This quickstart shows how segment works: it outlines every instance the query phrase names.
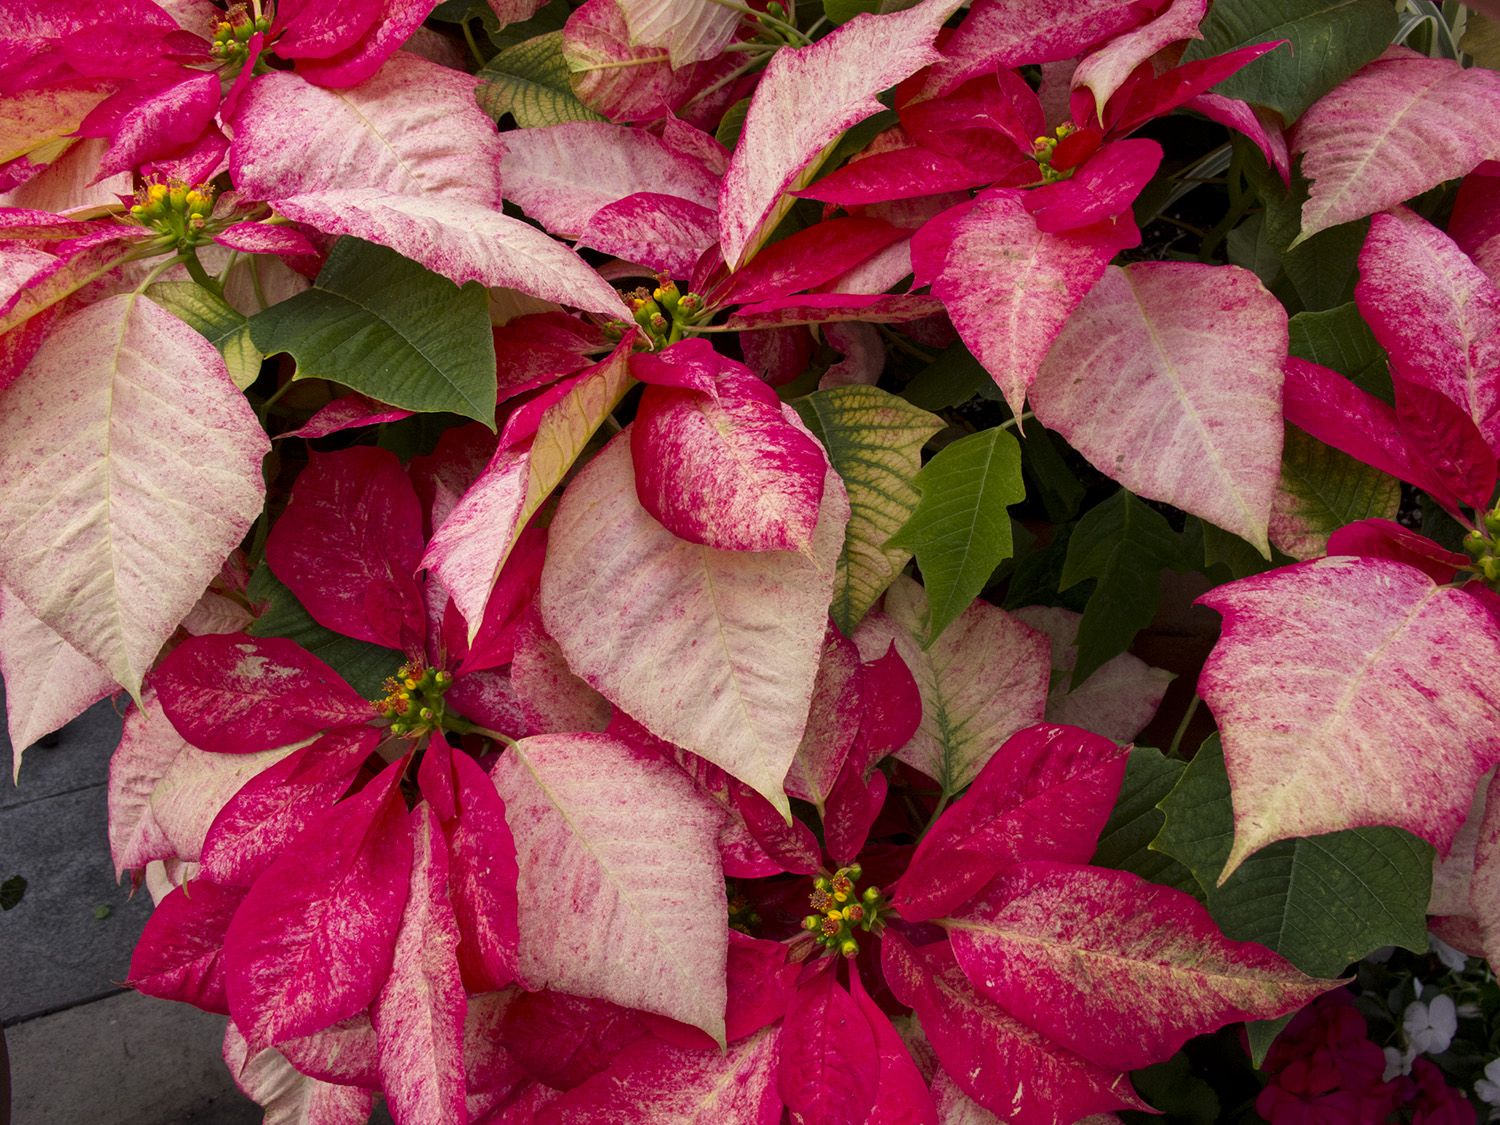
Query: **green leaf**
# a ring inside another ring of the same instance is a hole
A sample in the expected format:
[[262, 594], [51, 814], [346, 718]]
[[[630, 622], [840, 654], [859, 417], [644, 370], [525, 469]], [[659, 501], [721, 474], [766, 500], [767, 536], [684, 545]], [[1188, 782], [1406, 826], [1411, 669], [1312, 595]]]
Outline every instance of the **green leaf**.
[[1059, 587], [1064, 590], [1090, 577], [1098, 582], [1084, 610], [1077, 637], [1079, 656], [1073, 675], [1075, 684], [1084, 682], [1100, 665], [1129, 648], [1136, 634], [1152, 620], [1160, 601], [1160, 571], [1178, 561], [1181, 541], [1160, 514], [1123, 489], [1084, 515], [1073, 532]]
[[252, 601], [269, 603], [265, 611], [251, 623], [246, 632], [255, 637], [280, 637], [290, 639], [330, 666], [363, 697], [374, 699], [384, 696], [382, 682], [405, 662], [405, 655], [400, 651], [344, 636], [316, 623], [292, 592], [272, 574], [268, 566], [263, 563], [251, 575], [246, 593]]
[[233, 308], [222, 299], [191, 280], [156, 282], [145, 291], [147, 297], [179, 318], [210, 341], [221, 353], [237, 388], [243, 391], [251, 385], [259, 375], [263, 356], [252, 340], [249, 327], [250, 319]]
[[1264, 285], [1270, 286], [1282, 269], [1281, 258], [1276, 248], [1270, 244], [1264, 213], [1255, 213], [1228, 233], [1225, 242], [1228, 259], [1231, 264], [1248, 269], [1255, 273]]
[[1306, 311], [1323, 311], [1352, 301], [1358, 274], [1358, 257], [1368, 234], [1369, 219], [1362, 219], [1324, 229], [1285, 253], [1283, 263], [1285, 271]]
[[1138, 746], [1130, 751], [1120, 794], [1098, 841], [1096, 852], [1091, 861], [1093, 865], [1131, 872], [1152, 882], [1173, 887], [1203, 898], [1203, 893], [1190, 869], [1168, 855], [1150, 849], [1166, 818], [1157, 806], [1176, 786], [1186, 766], [1185, 762], [1168, 759], [1158, 749]]
[[508, 112], [521, 128], [536, 128], [568, 122], [608, 120], [588, 107], [573, 94], [569, 68], [562, 52], [563, 31], [555, 31], [534, 37], [503, 50], [486, 64], [476, 76], [483, 84], [476, 91], [476, 100], [482, 110], [498, 121]]
[[1297, 1013], [1293, 1012], [1272, 1020], [1247, 1020], [1245, 1026], [1249, 1042], [1252, 1064], [1257, 1070], [1261, 1067], [1272, 1043]]
[[1306, 974], [1327, 978], [1340, 974], [1348, 964], [1381, 947], [1395, 944], [1420, 953], [1427, 948], [1425, 911], [1430, 898], [1434, 848], [1408, 832], [1392, 827], [1368, 827], [1279, 841], [1250, 856], [1221, 887], [1214, 884], [1229, 855], [1234, 831], [1230, 787], [1218, 734], [1206, 740], [1170, 795], [1160, 804], [1166, 821], [1152, 847], [1177, 859], [1191, 869], [1207, 895], [1206, 907], [1227, 937], [1240, 941], [1254, 941], [1273, 949]]
[[922, 497], [909, 520], [884, 545], [914, 548], [931, 608], [926, 648], [963, 612], [983, 588], [997, 565], [1011, 554], [1013, 547], [1007, 506], [1025, 499], [1019, 443], [1009, 431], [994, 428], [956, 440], [935, 456], [913, 479]]
[[17, 906], [21, 902], [27, 887], [27, 880], [18, 874], [0, 883], [0, 910], [8, 911]]
[[814, 393], [796, 404], [799, 414], [826, 449], [833, 466], [848, 490], [852, 512], [837, 565], [833, 600], [829, 611], [838, 626], [847, 636], [911, 557], [910, 549], [886, 547], [887, 540], [913, 515], [920, 496], [913, 482], [921, 469], [920, 452], [924, 443], [944, 425], [941, 419], [875, 387], [852, 384]]
[[111, 915], [111, 907], [107, 904], [98, 904], [92, 909], [93, 917], [97, 920], [105, 920]]
[[1292, 355], [1338, 371], [1363, 389], [1390, 405], [1394, 406], [1394, 390], [1385, 351], [1378, 343], [1353, 301], [1318, 312], [1302, 312], [1291, 317], [1289, 323], [1289, 350]]
[[1281, 475], [1273, 501], [1271, 525], [1278, 547], [1297, 559], [1305, 561], [1325, 555], [1329, 534], [1350, 523], [1369, 518], [1394, 519], [1401, 503], [1401, 485], [1396, 479], [1314, 438], [1294, 426], [1287, 425]]
[[1261, 573], [1295, 561], [1283, 555], [1273, 545], [1272, 560], [1265, 559], [1255, 547], [1239, 536], [1204, 521], [1200, 521], [1203, 542], [1204, 568], [1211, 568], [1222, 565], [1227, 568], [1232, 579], [1238, 579]]
[[1050, 541], [1018, 559], [1002, 608], [1012, 610], [1034, 605], [1057, 606], [1082, 613], [1097, 584], [1091, 579], [1064, 590], [1059, 588], [1072, 534], [1077, 525], [1072, 522], [1056, 526]]
[[733, 153], [736, 146], [751, 102], [751, 98], [744, 98], [730, 106], [725, 112], [714, 134], [717, 142]]
[[297, 360], [296, 378], [322, 378], [345, 385], [378, 401], [416, 412], [449, 411], [493, 426], [496, 400], [496, 362], [485, 287], [472, 281], [461, 288], [390, 249], [347, 236], [336, 243], [314, 287], [266, 309], [249, 321], [253, 340], [267, 355], [287, 351]]
[[1214, 93], [1274, 108], [1289, 126], [1313, 103], [1369, 61], [1375, 59], [1392, 42], [1399, 24], [1390, 0], [1215, 0], [1199, 29], [1205, 38], [1190, 42], [1182, 61], [1206, 58], [1256, 43], [1289, 39], [1290, 45], [1269, 52], [1214, 87]]
[[1059, 436], [1045, 429], [1035, 420], [1025, 430], [1022, 440], [1023, 472], [1036, 488], [1027, 490], [1043, 502], [1049, 521], [1062, 522], [1075, 518], [1086, 496], [1086, 488], [1064, 459], [1058, 444], [1066, 445]]
[[1210, 1083], [1193, 1072], [1192, 1064], [1186, 1054], [1180, 1052], [1166, 1061], [1132, 1072], [1131, 1081], [1140, 1095], [1176, 1125], [1213, 1125], [1220, 1120], [1221, 1107], [1218, 1095]]
[[920, 409], [936, 411], [959, 405], [979, 394], [998, 401], [1003, 397], [993, 378], [960, 340], [943, 350], [932, 363], [915, 375], [902, 392], [902, 397]]

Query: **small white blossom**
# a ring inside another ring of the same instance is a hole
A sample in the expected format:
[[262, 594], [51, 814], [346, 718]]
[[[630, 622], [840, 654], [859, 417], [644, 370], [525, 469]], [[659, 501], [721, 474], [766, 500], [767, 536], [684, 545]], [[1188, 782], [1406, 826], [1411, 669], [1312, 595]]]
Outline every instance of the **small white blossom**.
[[1483, 1101], [1492, 1106], [1500, 1106], [1500, 1057], [1485, 1065], [1485, 1077], [1476, 1081], [1475, 1086], [1475, 1094]]
[[1477, 1003], [1471, 1002], [1458, 1005], [1456, 1011], [1459, 1018], [1464, 1019], [1478, 1018], [1481, 1014], [1481, 1008]]
[[1415, 1001], [1406, 1008], [1403, 1018], [1403, 1028], [1408, 1045], [1418, 1054], [1440, 1053], [1448, 1048], [1457, 1029], [1456, 1005], [1450, 996], [1440, 993], [1434, 996], [1430, 1003]]
[[1429, 941], [1430, 949], [1439, 959], [1445, 967], [1454, 972], [1463, 972], [1467, 965], [1467, 956], [1463, 953], [1443, 941], [1435, 935], [1429, 933]]
[[1390, 1046], [1383, 1048], [1386, 1061], [1386, 1065], [1382, 1078], [1382, 1082], [1388, 1082], [1398, 1075], [1404, 1076], [1410, 1073], [1417, 1051], [1409, 1047], [1404, 1051]]

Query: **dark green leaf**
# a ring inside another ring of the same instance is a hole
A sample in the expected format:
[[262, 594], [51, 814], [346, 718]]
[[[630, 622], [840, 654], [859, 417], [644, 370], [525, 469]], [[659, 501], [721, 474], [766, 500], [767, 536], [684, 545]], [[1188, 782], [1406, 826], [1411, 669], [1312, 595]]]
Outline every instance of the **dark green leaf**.
[[1213, 92], [1275, 109], [1290, 125], [1313, 103], [1369, 61], [1375, 59], [1392, 42], [1399, 23], [1389, 0], [1215, 0], [1200, 28], [1204, 38], [1189, 43], [1183, 62], [1217, 55], [1256, 43], [1288, 39], [1291, 44], [1271, 51], [1215, 86]]
[[1058, 446], [1063, 440], [1033, 420], [1026, 426], [1022, 439], [1023, 472], [1035, 488], [1028, 490], [1028, 495], [1034, 494], [1043, 502], [1049, 521], [1060, 522], [1075, 518], [1086, 496], [1086, 489], [1066, 463]]
[[108, 918], [111, 913], [111, 907], [107, 904], [98, 904], [92, 909], [93, 917], [97, 920], [103, 920]]
[[263, 356], [251, 339], [249, 318], [234, 309], [221, 298], [191, 280], [156, 282], [146, 290], [146, 296], [179, 318], [210, 341], [223, 355], [233, 381], [241, 391], [247, 388], [258, 378]]
[[1268, 236], [1264, 213], [1255, 213], [1228, 233], [1225, 242], [1228, 260], [1232, 264], [1253, 271], [1264, 285], [1270, 286], [1282, 269], [1281, 258], [1276, 248], [1271, 245]]
[[288, 352], [297, 360], [297, 378], [322, 378], [345, 385], [383, 403], [418, 412], [449, 411], [493, 426], [496, 397], [495, 355], [485, 287], [474, 281], [460, 287], [387, 248], [346, 236], [335, 245], [314, 287], [267, 309], [250, 320], [252, 339], [265, 353]]
[[715, 132], [715, 139], [723, 146], [732, 152], [736, 146], [751, 102], [751, 98], [744, 98], [730, 106], [725, 112]]
[[972, 355], [962, 341], [956, 341], [937, 356], [936, 360], [914, 376], [902, 393], [902, 397], [921, 409], [935, 411], [959, 405], [978, 395], [997, 400], [1002, 398], [994, 379]]
[[17, 906], [23, 899], [27, 886], [27, 880], [18, 874], [0, 883], [0, 910], [7, 911]]
[[1278, 952], [1303, 972], [1323, 978], [1337, 976], [1348, 964], [1383, 946], [1396, 944], [1418, 952], [1427, 948], [1425, 911], [1430, 898], [1434, 848], [1408, 832], [1392, 827], [1369, 827], [1279, 841], [1256, 852], [1221, 886], [1215, 885], [1230, 852], [1234, 832], [1230, 787], [1218, 734], [1206, 740], [1170, 795], [1161, 804], [1166, 823], [1151, 847], [1171, 855], [1190, 868], [1207, 894], [1207, 908], [1224, 933], [1233, 940], [1258, 942]]
[[1276, 1038], [1297, 1013], [1293, 1012], [1275, 1019], [1246, 1021], [1245, 1026], [1249, 1043], [1252, 1063], [1258, 1070], [1262, 1065], [1270, 1047]]
[[1361, 219], [1322, 230], [1283, 255], [1283, 266], [1305, 310], [1312, 312], [1327, 310], [1351, 301], [1358, 278], [1357, 262], [1368, 232], [1369, 219]]
[[521, 128], [533, 128], [578, 121], [603, 121], [608, 119], [585, 106], [573, 92], [570, 79], [571, 73], [562, 52], [563, 32], [559, 30], [536, 36], [507, 48], [488, 62], [475, 76], [483, 83], [476, 91], [476, 100], [483, 111], [498, 120], [509, 112]]
[[852, 511], [837, 568], [830, 614], [843, 633], [851, 636], [860, 619], [906, 564], [911, 552], [904, 548], [886, 549], [886, 542], [913, 514], [921, 497], [914, 483], [921, 467], [920, 452], [924, 443], [943, 426], [941, 419], [873, 386], [844, 386], [816, 392], [795, 404], [799, 414], [828, 452], [829, 459], [847, 488]]
[[1160, 571], [1178, 561], [1180, 540], [1160, 514], [1123, 489], [1084, 515], [1074, 530], [1063, 569], [1062, 590], [1090, 578], [1098, 582], [1084, 610], [1077, 637], [1079, 655], [1073, 682], [1082, 683], [1102, 664], [1129, 648], [1136, 634], [1152, 620], [1160, 601]]
[[1222, 564], [1227, 568], [1232, 579], [1239, 579], [1263, 572], [1295, 561], [1284, 556], [1273, 546], [1273, 560], [1266, 560], [1256, 548], [1246, 541], [1230, 532], [1204, 521], [1200, 521], [1204, 552], [1204, 566], [1211, 568]]
[[1169, 759], [1152, 747], [1136, 747], [1130, 752], [1120, 794], [1098, 841], [1096, 852], [1091, 861], [1093, 865], [1131, 872], [1152, 882], [1169, 886], [1203, 897], [1203, 892], [1189, 869], [1168, 855], [1149, 849], [1166, 819], [1157, 806], [1172, 790], [1180, 779], [1186, 763]]
[[263, 562], [251, 575], [247, 593], [252, 601], [269, 603], [265, 612], [253, 621], [247, 631], [251, 636], [288, 638], [330, 666], [363, 697], [374, 699], [383, 696], [382, 684], [386, 677], [392, 676], [405, 661], [405, 655], [399, 651], [341, 635], [316, 623], [291, 591], [272, 574]]
[[1009, 431], [994, 428], [962, 438], [945, 448], [923, 467], [913, 480], [922, 497], [908, 522], [885, 543], [885, 547], [907, 547], [915, 551], [930, 605], [928, 646], [962, 613], [985, 586], [996, 566], [1013, 551], [1008, 506], [1024, 499], [1019, 443]]
[[1401, 489], [1398, 480], [1314, 438], [1298, 428], [1287, 425], [1278, 493], [1273, 506], [1274, 524], [1280, 546], [1296, 558], [1305, 560], [1325, 555], [1329, 535], [1352, 522], [1370, 518], [1394, 519], [1400, 505]]
[[1017, 560], [1012, 578], [1003, 603], [1003, 609], [1012, 610], [1032, 605], [1057, 606], [1082, 613], [1097, 584], [1091, 580], [1079, 583], [1063, 591], [1059, 587], [1072, 533], [1077, 524], [1069, 523], [1057, 526], [1050, 541]]
[[1192, 1064], [1186, 1055], [1179, 1052], [1167, 1061], [1132, 1072], [1131, 1080], [1141, 1097], [1168, 1117], [1164, 1118], [1180, 1125], [1214, 1125], [1219, 1121], [1220, 1101], [1212, 1085], [1192, 1071]]
[[1394, 392], [1385, 351], [1378, 343], [1368, 325], [1359, 313], [1353, 301], [1322, 311], [1297, 313], [1289, 321], [1289, 354], [1340, 372], [1363, 389], [1393, 406]]

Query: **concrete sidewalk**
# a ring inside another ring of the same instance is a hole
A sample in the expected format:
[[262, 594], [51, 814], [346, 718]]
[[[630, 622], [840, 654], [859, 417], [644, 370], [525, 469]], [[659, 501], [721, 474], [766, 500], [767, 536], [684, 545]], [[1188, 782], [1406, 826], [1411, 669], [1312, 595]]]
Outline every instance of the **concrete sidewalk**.
[[0, 915], [0, 1014], [9, 1048], [15, 1125], [250, 1125], [261, 1120], [261, 1110], [235, 1087], [220, 1057], [225, 1018], [121, 989], [135, 944], [152, 906], [144, 890], [131, 901], [128, 886], [116, 885], [106, 835], [106, 782], [109, 758], [119, 737], [120, 718], [105, 700], [62, 729], [52, 746], [34, 746], [25, 752], [18, 789], [9, 782], [11, 750], [0, 723], [0, 759], [8, 778], [0, 784], [0, 881], [22, 874], [28, 885], [20, 905]]

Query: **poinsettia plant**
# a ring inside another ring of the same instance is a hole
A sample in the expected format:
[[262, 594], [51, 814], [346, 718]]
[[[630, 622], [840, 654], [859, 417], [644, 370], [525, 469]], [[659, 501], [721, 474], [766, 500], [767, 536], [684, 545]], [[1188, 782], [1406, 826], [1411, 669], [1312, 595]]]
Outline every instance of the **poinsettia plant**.
[[[1487, 12], [1417, 0], [824, 0], [816, 6], [722, 0], [374, 0], [337, 4], [137, 0], [112, 8], [0, 4], [0, 658], [19, 777], [22, 748], [108, 695], [125, 711], [110, 777], [108, 830], [118, 875], [157, 901], [128, 972], [132, 987], [229, 1016], [224, 1060], [270, 1122], [362, 1123], [382, 1097], [399, 1125], [597, 1122], [1056, 1123], [1184, 1108], [1184, 1088], [1287, 1122], [1357, 1103], [1463, 1121], [1475, 1060], [1422, 1060], [1415, 1078], [1375, 1074], [1378, 1051], [1337, 986], [1375, 949], [1443, 942], [1493, 962], [1500, 947], [1500, 498], [1500, 40]], [[1142, 644], [1166, 592], [1222, 615], [1206, 660]]]

